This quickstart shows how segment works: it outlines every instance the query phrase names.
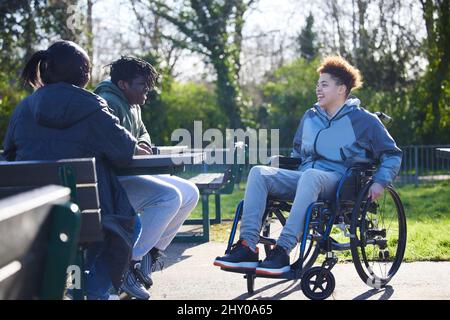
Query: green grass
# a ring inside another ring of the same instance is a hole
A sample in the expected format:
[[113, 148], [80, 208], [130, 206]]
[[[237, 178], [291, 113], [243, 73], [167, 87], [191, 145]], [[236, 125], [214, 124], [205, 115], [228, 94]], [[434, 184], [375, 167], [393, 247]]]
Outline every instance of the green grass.
[[[408, 185], [397, 188], [405, 208], [407, 219], [407, 243], [405, 257], [405, 261], [450, 261], [450, 182], [440, 182], [432, 185], [421, 185], [417, 187], [413, 185]], [[244, 195], [244, 185], [240, 185], [240, 190], [235, 190], [233, 194], [229, 195], [222, 195], [222, 219], [233, 219], [236, 206]], [[211, 237], [212, 241], [226, 242], [231, 230], [231, 222], [225, 222], [221, 224], [211, 226]], [[201, 204], [199, 204], [190, 217], [201, 218]], [[340, 259], [347, 260], [351, 258], [350, 252], [344, 252], [340, 254]], [[211, 218], [214, 214], [214, 197], [210, 197], [210, 208]]]

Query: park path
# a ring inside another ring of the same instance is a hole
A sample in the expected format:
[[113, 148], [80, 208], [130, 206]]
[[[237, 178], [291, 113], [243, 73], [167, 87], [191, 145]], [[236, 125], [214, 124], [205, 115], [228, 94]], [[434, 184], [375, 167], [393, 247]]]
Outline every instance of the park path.
[[[224, 243], [211, 242], [203, 244], [190, 244], [174, 243], [166, 250], [165, 265], [163, 271], [158, 271], [153, 274], [154, 285], [151, 289], [152, 299], [166, 299], [177, 300], [192, 299], [209, 300], [222, 299], [227, 300], [240, 299], [306, 299], [300, 288], [300, 282], [272, 279], [257, 278], [255, 284], [255, 293], [252, 297], [247, 296], [246, 281], [242, 275], [222, 271], [217, 267], [213, 266], [213, 260], [218, 255], [222, 255], [226, 247]], [[336, 289], [331, 299], [343, 300], [360, 299], [441, 299], [450, 300], [450, 262], [416, 262], [414, 263], [403, 263], [399, 271], [386, 288], [380, 291], [370, 288], [360, 280], [352, 263], [344, 263], [336, 265], [333, 270], [336, 281]]]

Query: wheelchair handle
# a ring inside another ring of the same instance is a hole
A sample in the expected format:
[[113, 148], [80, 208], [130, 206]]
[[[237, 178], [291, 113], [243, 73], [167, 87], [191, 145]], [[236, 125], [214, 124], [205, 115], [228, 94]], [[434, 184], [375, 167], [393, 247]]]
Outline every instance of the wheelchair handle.
[[386, 114], [382, 112], [378, 111], [374, 113], [378, 116], [378, 117], [384, 124], [388, 124], [392, 122], [393, 120], [393, 118]]

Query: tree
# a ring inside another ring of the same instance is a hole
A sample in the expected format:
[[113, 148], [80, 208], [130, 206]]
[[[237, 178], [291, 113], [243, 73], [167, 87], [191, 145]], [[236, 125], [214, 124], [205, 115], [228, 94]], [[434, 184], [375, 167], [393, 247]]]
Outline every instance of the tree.
[[[443, 135], [441, 139], [446, 136], [450, 137], [450, 125], [448, 116], [450, 99], [448, 87], [450, 83], [449, 79], [450, 39], [450, 4], [449, 0], [421, 0], [422, 9], [427, 33], [426, 46], [426, 54], [428, 62], [428, 69], [425, 77], [428, 89], [425, 96], [425, 105], [430, 105], [432, 119], [429, 128], [429, 132], [425, 132], [425, 139], [431, 142], [439, 137]], [[445, 121], [440, 121], [443, 114], [447, 113]], [[422, 114], [422, 118], [427, 115], [426, 109]]]
[[301, 118], [305, 111], [311, 107], [316, 102], [315, 87], [315, 81], [317, 77], [316, 69], [319, 63], [318, 58], [308, 62], [305, 58], [300, 58], [288, 63], [267, 75], [266, 81], [261, 84], [263, 99], [262, 107], [257, 112], [257, 116], [263, 116], [268, 118], [267, 122], [269, 128], [280, 128], [280, 147], [292, 147], [292, 140]]
[[306, 24], [302, 30], [298, 37], [298, 51], [301, 57], [305, 58], [306, 60], [310, 61], [316, 57], [318, 53], [318, 49], [316, 46], [316, 42], [317, 34], [313, 31], [314, 23], [314, 17], [311, 12], [310, 12], [306, 20]]
[[204, 128], [217, 128], [225, 130], [226, 126], [224, 119], [226, 118], [222, 110], [216, 107], [216, 96], [212, 87], [202, 83], [196, 83], [192, 82], [182, 83], [177, 82], [170, 74], [168, 66], [161, 68], [161, 58], [152, 54], [148, 54], [142, 57], [142, 58], [153, 65], [162, 75], [158, 85], [158, 89], [151, 92], [146, 103], [142, 108], [142, 117], [152, 137], [152, 142], [158, 145], [170, 145], [174, 143], [170, 140], [172, 132], [174, 128], [181, 128], [189, 130], [193, 136], [194, 132], [193, 124], [195, 120], [201, 119]]
[[[175, 38], [169, 34], [160, 34], [165, 38], [170, 40], [179, 47], [199, 53], [207, 58], [214, 68], [217, 77], [216, 84], [216, 89], [218, 104], [228, 117], [229, 125], [233, 128], [242, 127], [241, 112], [241, 94], [239, 85], [240, 57], [242, 45], [242, 31], [244, 24], [244, 13], [255, 0], [202, 0], [176, 1], [170, 6], [163, 1], [155, 0], [145, 1], [147, 8], [154, 14], [171, 23], [187, 39], [183, 40]], [[133, 3], [145, 4], [143, 0], [132, 0]]]
[[177, 43], [186, 41], [186, 36], [183, 37], [178, 34], [172, 36], [175, 41], [166, 39], [163, 36], [164, 32], [171, 23], [154, 14], [146, 10], [141, 10], [137, 7], [137, 3], [133, 0], [132, 4], [132, 8], [137, 19], [138, 25], [136, 32], [138, 34], [140, 46], [144, 52], [154, 57], [158, 57], [158, 66], [165, 69], [164, 71], [171, 77], [177, 76], [174, 73], [175, 66], [181, 56], [183, 50], [175, 44]]
[[44, 44], [57, 39], [62, 39], [78, 41], [84, 34], [83, 26], [76, 26], [82, 29], [78, 33], [70, 28], [67, 22], [71, 15], [69, 8], [72, 2], [48, 0], [39, 1], [35, 0], [19, 0], [17, 1], [0, 1], [0, 8], [0, 121], [0, 141], [2, 141], [12, 110], [23, 97], [32, 90], [29, 86], [24, 86], [19, 80], [22, 68], [31, 55]]

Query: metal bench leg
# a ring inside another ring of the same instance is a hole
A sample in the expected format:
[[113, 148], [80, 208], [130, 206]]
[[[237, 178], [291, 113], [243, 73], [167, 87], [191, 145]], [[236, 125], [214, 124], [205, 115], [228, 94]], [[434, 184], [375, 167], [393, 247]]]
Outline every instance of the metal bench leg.
[[221, 201], [220, 194], [216, 194], [215, 197], [215, 219], [211, 220], [211, 223], [214, 224], [220, 224], [221, 222]]
[[205, 242], [209, 242], [210, 237], [209, 233], [210, 229], [209, 210], [209, 195], [203, 193], [202, 198], [202, 208], [203, 228], [203, 239]]
[[42, 281], [43, 283], [41, 288], [40, 297], [42, 299], [58, 300], [63, 298], [67, 275], [67, 269], [73, 259], [78, 240], [78, 234], [81, 222], [81, 213], [68, 204], [56, 205], [52, 210], [52, 220], [51, 233], [44, 273]]

